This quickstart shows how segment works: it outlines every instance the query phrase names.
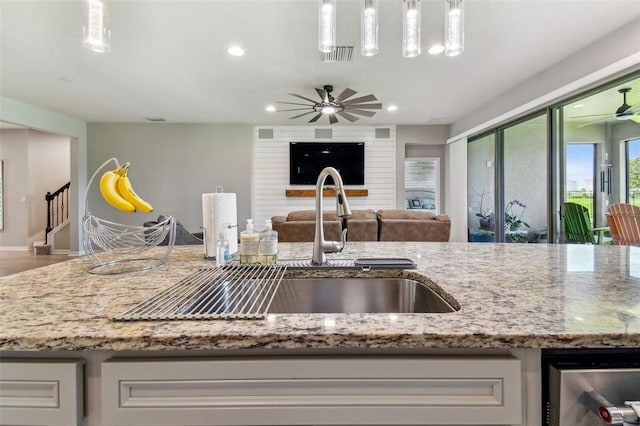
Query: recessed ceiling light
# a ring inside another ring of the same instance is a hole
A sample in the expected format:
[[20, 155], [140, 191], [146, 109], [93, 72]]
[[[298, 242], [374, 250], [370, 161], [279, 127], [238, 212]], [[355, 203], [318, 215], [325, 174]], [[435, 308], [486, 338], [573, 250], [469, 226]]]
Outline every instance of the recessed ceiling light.
[[578, 109], [581, 108], [582, 108], [586, 105], [582, 104], [577, 104], [572, 107]]
[[387, 111], [394, 112], [392, 111], [397, 111], [398, 107], [397, 106], [392, 104], [387, 107]]
[[445, 48], [443, 45], [439, 44], [434, 44], [429, 48], [428, 53], [434, 55], [442, 53], [445, 49]]
[[266, 106], [265, 110], [269, 112], [274, 112], [276, 111], [276, 107], [272, 105], [267, 105], [269, 106]]
[[242, 56], [246, 53], [245, 52], [241, 47], [237, 46], [232, 46], [228, 48], [228, 53], [233, 56]]

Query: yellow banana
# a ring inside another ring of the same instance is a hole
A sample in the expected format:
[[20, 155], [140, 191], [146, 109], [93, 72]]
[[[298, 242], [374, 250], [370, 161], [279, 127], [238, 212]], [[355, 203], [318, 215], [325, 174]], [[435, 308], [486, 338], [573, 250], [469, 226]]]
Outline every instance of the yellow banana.
[[133, 205], [139, 210], [146, 213], [153, 211], [153, 207], [147, 202], [138, 196], [133, 189], [129, 179], [127, 175], [128, 171], [128, 166], [125, 166], [120, 173], [117, 183], [117, 187], [122, 197]]
[[118, 190], [117, 185], [122, 167], [121, 166], [113, 170], [105, 172], [100, 179], [100, 192], [107, 203], [120, 210], [129, 213], [133, 213], [136, 209], [133, 204], [122, 197]]

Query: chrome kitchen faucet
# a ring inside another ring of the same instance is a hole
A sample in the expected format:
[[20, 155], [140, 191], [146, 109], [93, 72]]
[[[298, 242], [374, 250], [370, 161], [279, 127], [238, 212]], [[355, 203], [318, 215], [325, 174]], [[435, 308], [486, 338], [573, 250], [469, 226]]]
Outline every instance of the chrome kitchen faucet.
[[339, 218], [346, 218], [351, 216], [351, 211], [344, 191], [342, 178], [337, 170], [332, 167], [326, 167], [319, 174], [316, 185], [315, 218], [315, 231], [312, 261], [312, 265], [327, 265], [326, 253], [340, 253], [344, 248], [346, 244], [346, 239], [347, 229], [342, 229], [342, 241], [324, 241], [323, 214], [323, 188], [326, 177], [331, 176], [335, 184], [336, 196], [336, 210]]

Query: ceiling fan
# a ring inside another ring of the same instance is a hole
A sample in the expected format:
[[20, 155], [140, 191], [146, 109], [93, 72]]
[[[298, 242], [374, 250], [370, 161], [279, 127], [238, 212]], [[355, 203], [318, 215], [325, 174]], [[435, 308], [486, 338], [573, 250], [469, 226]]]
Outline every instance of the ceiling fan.
[[338, 123], [337, 115], [351, 122], [355, 122], [360, 118], [355, 115], [370, 117], [374, 116], [376, 112], [367, 110], [378, 110], [382, 108], [382, 103], [366, 103], [378, 100], [373, 94], [354, 98], [350, 98], [358, 93], [350, 88], [345, 89], [336, 97], [332, 96], [333, 85], [324, 85], [322, 89], [316, 88], [315, 89], [320, 98], [319, 102], [297, 94], [289, 93], [289, 95], [296, 97], [311, 103], [277, 102], [282, 104], [304, 106], [304, 107], [280, 110], [278, 111], [308, 111], [289, 118], [294, 119], [311, 114], [316, 114], [309, 120], [309, 124], [315, 122], [323, 115], [327, 114], [330, 124]]
[[623, 103], [618, 107], [614, 113], [588, 115], [572, 117], [572, 118], [595, 117], [602, 117], [590, 122], [583, 124], [577, 127], [582, 127], [613, 118], [620, 120], [632, 120], [637, 123], [640, 123], [640, 114], [638, 111], [640, 108], [640, 103], [630, 106], [627, 102], [626, 96], [632, 89], [628, 87], [619, 89], [618, 92], [623, 95]]

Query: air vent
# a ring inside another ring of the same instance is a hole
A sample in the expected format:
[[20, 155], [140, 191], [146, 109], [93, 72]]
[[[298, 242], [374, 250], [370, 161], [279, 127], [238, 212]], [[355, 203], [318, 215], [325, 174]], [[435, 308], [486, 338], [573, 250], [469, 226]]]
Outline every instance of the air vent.
[[331, 139], [332, 137], [332, 129], [315, 129], [315, 138], [318, 139]]
[[149, 117], [145, 117], [145, 119], [151, 122], [165, 122], [167, 121], [165, 118], [157, 116], [153, 116]]
[[274, 137], [274, 133], [273, 129], [269, 128], [262, 128], [258, 129], [258, 139], [273, 139]]
[[390, 137], [390, 129], [388, 128], [376, 128], [375, 131], [375, 138], [378, 139], [389, 139]]
[[339, 62], [350, 61], [352, 60], [353, 46], [337, 46], [333, 51], [328, 53], [324, 53], [323, 62]]

